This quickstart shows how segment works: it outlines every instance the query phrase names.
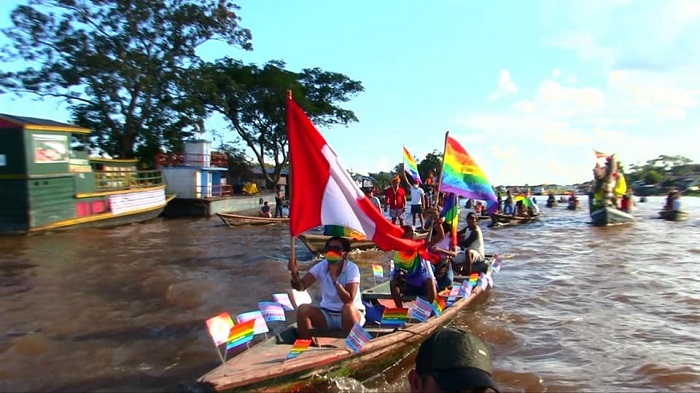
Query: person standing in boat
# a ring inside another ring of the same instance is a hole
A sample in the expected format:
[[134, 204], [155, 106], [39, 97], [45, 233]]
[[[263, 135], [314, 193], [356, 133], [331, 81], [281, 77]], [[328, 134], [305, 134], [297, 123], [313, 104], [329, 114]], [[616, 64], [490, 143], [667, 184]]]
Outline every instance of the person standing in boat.
[[283, 216], [283, 205], [285, 197], [285, 193], [282, 187], [283, 186], [279, 186], [275, 197], [275, 213], [274, 217], [278, 217], [282, 218]]
[[485, 392], [490, 390], [499, 393], [497, 386], [492, 377], [493, 373], [489, 350], [483, 342], [472, 333], [452, 327], [441, 327], [420, 345], [415, 362], [415, 368], [408, 373], [407, 378], [411, 393], [444, 392]]
[[419, 217], [420, 227], [424, 227], [423, 208], [425, 204], [425, 193], [423, 189], [416, 183], [411, 186], [410, 192], [411, 196], [411, 208], [410, 213], [412, 217], [413, 227], [416, 228], [416, 217]]
[[[460, 266], [458, 260], [455, 261], [455, 268], [457, 272], [466, 275], [471, 274], [474, 264], [484, 262], [485, 258], [485, 250], [483, 236], [481, 229], [478, 227], [477, 223], [478, 217], [473, 213], [471, 212], [467, 214], [467, 227], [458, 232], [458, 244], [464, 251], [465, 249], [464, 256], [465, 266]], [[464, 238], [467, 229], [471, 231], [468, 237]]]
[[297, 328], [299, 338], [307, 339], [311, 337], [311, 329], [330, 330], [343, 330], [348, 334], [356, 322], [364, 326], [365, 318], [365, 309], [361, 300], [360, 289], [361, 276], [359, 266], [346, 258], [351, 247], [347, 239], [340, 237], [331, 237], [325, 244], [325, 258], [311, 268], [307, 274], [300, 280], [296, 260], [290, 260], [290, 270], [292, 274], [291, 284], [293, 288], [300, 291], [305, 290], [319, 280], [321, 286], [322, 296], [320, 307], [309, 304], [302, 304], [297, 311]]
[[371, 203], [377, 208], [377, 210], [381, 212], [382, 208], [381, 207], [381, 203], [379, 199], [376, 195], [376, 191], [373, 187], [367, 194], [369, 198]]
[[384, 195], [386, 203], [386, 206], [389, 210], [392, 224], [395, 224], [398, 219], [400, 227], [404, 225], [404, 216], [406, 208], [406, 193], [404, 189], [400, 187], [400, 177], [397, 175], [392, 179], [390, 187], [384, 191]]
[[515, 215], [515, 213], [513, 205], [513, 198], [512, 194], [510, 190], [508, 190], [506, 194], [506, 198], [504, 202], [503, 211], [504, 214], [508, 214]]

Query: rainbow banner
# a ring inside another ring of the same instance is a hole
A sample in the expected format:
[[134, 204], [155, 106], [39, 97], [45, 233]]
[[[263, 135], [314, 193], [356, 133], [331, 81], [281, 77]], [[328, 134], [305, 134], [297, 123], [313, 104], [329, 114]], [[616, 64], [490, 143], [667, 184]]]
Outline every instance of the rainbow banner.
[[441, 315], [442, 311], [446, 308], [446, 303], [444, 299], [440, 296], [438, 296], [433, 302], [432, 306], [434, 311], [437, 316]]
[[278, 294], [273, 294], [272, 297], [274, 302], [278, 303], [283, 307], [285, 311], [293, 311], [294, 309], [288, 294], [284, 293], [280, 293]]
[[418, 169], [417, 164], [414, 158], [410, 153], [404, 146], [403, 149], [403, 162], [404, 172], [409, 174], [416, 184], [422, 184], [422, 183]]
[[259, 302], [258, 307], [263, 317], [266, 322], [279, 321], [286, 321], [285, 311], [282, 305], [278, 303], [274, 302]]
[[359, 323], [355, 323], [348, 336], [346, 339], [346, 345], [350, 348], [353, 353], [359, 353], [364, 346], [370, 341], [371, 337], [370, 333], [365, 330]]
[[224, 312], [220, 314], [205, 321], [209, 332], [215, 344], [217, 346], [227, 342], [229, 334], [230, 329], [234, 326], [233, 320], [227, 312]]
[[442, 173], [441, 187], [440, 191], [445, 192], [453, 192], [458, 195], [463, 197], [487, 201], [487, 205], [489, 209], [489, 213], [493, 213], [497, 208], [497, 197], [485, 174], [463, 147], [454, 139], [448, 135], [446, 138], [446, 145]]
[[258, 334], [270, 332], [262, 314], [260, 311], [252, 311], [243, 313], [237, 315], [237, 323], [242, 323], [250, 321], [254, 321], [254, 334]]
[[311, 344], [312, 340], [310, 339], [296, 339], [289, 353], [287, 354], [286, 359], [291, 359], [296, 357], [307, 350]]
[[469, 277], [468, 285], [472, 287], [476, 286], [479, 278], [479, 273], [472, 273]]
[[238, 348], [245, 344], [247, 344], [253, 339], [254, 335], [254, 331], [255, 319], [248, 320], [249, 321], [235, 325], [230, 329], [228, 337], [226, 351]]
[[408, 318], [408, 308], [385, 308], [382, 315], [381, 324], [383, 326], [387, 326], [396, 327], [405, 326]]
[[376, 264], [372, 264], [372, 269], [374, 278], [380, 278], [380, 279], [384, 277], [383, 268], [381, 265]]
[[445, 218], [445, 222], [449, 223], [451, 226], [451, 243], [456, 249], [457, 245], [458, 229], [459, 212], [460, 206], [459, 208], [458, 197], [455, 193], [451, 192], [445, 196], [444, 203], [443, 207], [441, 211], [440, 216]]
[[433, 312], [434, 311], [431, 303], [421, 297], [416, 297], [415, 303], [411, 309], [409, 314], [410, 318], [416, 319], [421, 322], [424, 322], [428, 320]]
[[402, 269], [406, 270], [408, 275], [412, 275], [419, 270], [421, 263], [421, 255], [417, 252], [410, 252], [396, 251], [393, 256], [392, 260], [394, 261], [395, 265], [395, 269]]

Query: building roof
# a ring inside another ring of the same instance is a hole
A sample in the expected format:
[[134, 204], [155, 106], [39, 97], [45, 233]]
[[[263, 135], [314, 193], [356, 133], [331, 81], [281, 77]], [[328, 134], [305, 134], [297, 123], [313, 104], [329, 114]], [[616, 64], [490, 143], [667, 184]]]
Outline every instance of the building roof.
[[89, 134], [91, 130], [71, 124], [58, 122], [53, 120], [23, 116], [19, 116], [0, 113], [0, 129], [16, 128], [20, 127], [26, 130], [35, 130], [54, 131]]

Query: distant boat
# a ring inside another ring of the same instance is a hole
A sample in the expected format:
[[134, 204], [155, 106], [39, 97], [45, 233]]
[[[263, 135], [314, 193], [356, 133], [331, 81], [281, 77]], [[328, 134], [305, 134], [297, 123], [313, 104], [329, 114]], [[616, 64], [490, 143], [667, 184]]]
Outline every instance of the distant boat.
[[659, 212], [660, 218], [671, 221], [684, 221], [688, 219], [689, 215], [687, 212], [678, 210], [663, 210]]
[[53, 230], [86, 227], [104, 227], [135, 223], [153, 219], [159, 216], [174, 195], [166, 196], [165, 191], [166, 185], [160, 170], [139, 170], [137, 159], [115, 159], [89, 156], [87, 149], [87, 138], [90, 133], [89, 129], [45, 119], [0, 114], [0, 132], [5, 150], [0, 156], [0, 188], [3, 194], [3, 202], [0, 206], [0, 233], [32, 233]]
[[596, 187], [589, 195], [589, 209], [592, 226], [604, 226], [630, 223], [634, 221], [634, 217], [629, 213], [619, 209], [613, 202], [625, 195], [627, 191], [626, 181], [623, 173], [618, 170], [618, 163], [614, 155], [606, 156], [602, 153], [595, 152], [599, 158], [605, 158], [605, 166], [603, 167], [598, 163], [594, 169], [594, 183]]
[[593, 226], [604, 226], [622, 224], [629, 223], [634, 221], [634, 217], [630, 214], [612, 206], [604, 206], [590, 213]]
[[227, 226], [232, 227], [248, 225], [263, 225], [287, 223], [290, 221], [288, 217], [263, 217], [252, 215], [248, 215], [232, 213], [217, 213], [217, 215]]

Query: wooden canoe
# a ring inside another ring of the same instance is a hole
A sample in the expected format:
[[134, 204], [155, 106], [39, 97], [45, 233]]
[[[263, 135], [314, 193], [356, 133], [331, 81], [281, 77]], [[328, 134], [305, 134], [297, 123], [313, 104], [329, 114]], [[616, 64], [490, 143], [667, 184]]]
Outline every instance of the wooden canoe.
[[[308, 233], [299, 235], [299, 238], [314, 255], [318, 255], [323, 254], [325, 243], [332, 236], [317, 234], [310, 234]], [[344, 237], [350, 242], [351, 250], [367, 250], [376, 248], [376, 244], [368, 239], [357, 239], [350, 237]], [[414, 238], [415, 239], [425, 239], [428, 233], [426, 232], [416, 232]]]
[[674, 210], [670, 211], [666, 210], [663, 210], [659, 212], [660, 218], [671, 221], [683, 221], [687, 220], [689, 215], [687, 212], [678, 210]]
[[624, 224], [633, 222], [634, 218], [631, 214], [618, 209], [610, 205], [598, 208], [590, 212], [591, 220], [591, 224], [594, 226], [606, 226]]
[[232, 227], [246, 225], [265, 225], [272, 224], [289, 223], [289, 217], [281, 218], [272, 218], [255, 216], [238, 214], [230, 213], [216, 213], [217, 215], [227, 226]]
[[536, 220], [539, 218], [539, 214], [534, 216], [515, 216], [507, 214], [499, 213], [494, 213], [492, 216], [492, 221], [489, 227], [502, 227], [506, 226], [522, 224], [531, 222]]
[[[312, 347], [293, 359], [285, 359], [297, 337], [295, 325], [290, 326], [277, 335], [259, 343], [229, 359], [226, 363], [205, 374], [196, 382], [202, 387], [216, 391], [244, 390], [249, 391], [294, 391], [306, 387], [313, 378], [352, 377], [361, 380], [371, 376], [376, 370], [390, 366], [414, 349], [438, 328], [447, 324], [487, 291], [477, 286], [468, 297], [460, 298], [438, 316], [433, 315], [425, 322], [410, 320], [404, 327], [391, 329], [387, 328], [364, 326], [373, 338], [357, 354], [352, 352], [345, 343], [346, 334], [340, 331], [317, 331], [313, 333], [320, 347]], [[370, 303], [390, 301], [389, 281], [363, 292], [363, 298]], [[414, 303], [415, 298], [406, 297], [404, 307], [410, 308]], [[454, 280], [462, 279], [466, 284], [468, 277], [458, 277]], [[487, 275], [492, 274], [490, 267]]]

